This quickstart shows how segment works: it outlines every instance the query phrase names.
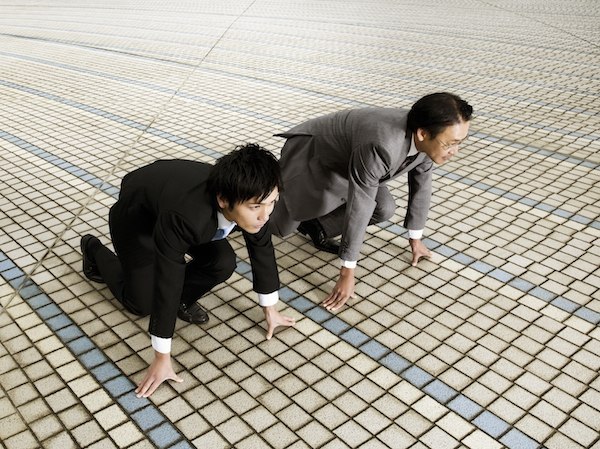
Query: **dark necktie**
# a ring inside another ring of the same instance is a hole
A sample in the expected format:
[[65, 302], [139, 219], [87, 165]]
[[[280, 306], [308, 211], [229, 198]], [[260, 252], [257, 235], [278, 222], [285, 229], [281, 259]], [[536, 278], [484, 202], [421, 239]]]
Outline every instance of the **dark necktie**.
[[405, 160], [401, 165], [398, 171], [402, 171], [403, 170], [411, 164], [417, 158], [418, 154], [418, 153], [415, 154], [406, 158]]
[[212, 239], [212, 241], [223, 239], [225, 237], [225, 233], [226, 229], [217, 229], [216, 232], [215, 236]]

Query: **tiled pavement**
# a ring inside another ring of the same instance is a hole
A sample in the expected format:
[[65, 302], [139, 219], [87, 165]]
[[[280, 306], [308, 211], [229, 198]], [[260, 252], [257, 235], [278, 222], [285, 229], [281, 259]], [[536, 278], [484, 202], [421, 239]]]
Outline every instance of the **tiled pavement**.
[[[600, 448], [600, 139], [600, 6], [592, 0], [328, 0], [240, 0], [171, 2], [150, 0], [0, 1], [0, 448], [279, 448], [546, 449]], [[377, 106], [407, 107], [424, 94], [442, 90], [458, 93], [476, 108], [470, 137], [457, 157], [434, 171], [434, 199], [425, 236], [435, 256], [413, 268], [402, 224], [406, 193], [405, 177], [389, 184], [400, 208], [391, 222], [369, 228], [358, 270], [357, 299], [333, 315], [319, 306], [338, 274], [338, 258], [317, 251], [298, 233], [276, 243], [282, 283], [280, 310], [297, 318], [297, 325], [266, 342], [263, 317], [251, 288], [242, 238], [230, 239], [241, 257], [236, 275], [201, 302], [210, 310], [211, 322], [201, 327], [178, 322], [173, 351], [176, 369], [185, 383], [163, 385], [148, 399], [136, 399], [132, 392], [152, 356], [146, 321], [126, 313], [104, 287], [88, 282], [81, 274], [80, 236], [91, 231], [108, 243], [107, 214], [126, 172], [160, 158], [188, 158], [210, 162], [243, 141], [257, 141], [278, 154], [282, 141], [272, 135], [311, 117], [346, 108]]]

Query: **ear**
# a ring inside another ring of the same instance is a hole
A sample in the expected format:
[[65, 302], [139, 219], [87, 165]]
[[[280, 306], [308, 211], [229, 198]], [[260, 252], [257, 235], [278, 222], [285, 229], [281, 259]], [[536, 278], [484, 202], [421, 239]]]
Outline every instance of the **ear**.
[[228, 202], [222, 198], [223, 197], [219, 194], [217, 194], [217, 202], [219, 206], [222, 210], [226, 210], [228, 207]]
[[426, 130], [422, 128], [418, 128], [416, 132], [417, 139], [421, 142], [423, 142], [425, 139], [427, 135], [427, 134]]

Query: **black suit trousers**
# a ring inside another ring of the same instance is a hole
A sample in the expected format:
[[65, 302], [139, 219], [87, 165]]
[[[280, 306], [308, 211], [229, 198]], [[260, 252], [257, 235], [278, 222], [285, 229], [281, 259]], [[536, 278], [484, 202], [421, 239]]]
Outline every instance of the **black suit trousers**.
[[[145, 316], [151, 314], [154, 292], [154, 277], [162, 275], [156, 272], [154, 261], [155, 246], [152, 238], [153, 222], [149, 221], [147, 229], [133, 229], [125, 223], [119, 222], [111, 215], [109, 220], [112, 239], [116, 254], [104, 246], [99, 247], [93, 255], [101, 275], [114, 296], [129, 312], [141, 316]], [[226, 239], [222, 239], [191, 247], [188, 251], [191, 260], [187, 263], [181, 301], [188, 305], [192, 304], [218, 284], [227, 280], [236, 268], [236, 257], [233, 249]]]

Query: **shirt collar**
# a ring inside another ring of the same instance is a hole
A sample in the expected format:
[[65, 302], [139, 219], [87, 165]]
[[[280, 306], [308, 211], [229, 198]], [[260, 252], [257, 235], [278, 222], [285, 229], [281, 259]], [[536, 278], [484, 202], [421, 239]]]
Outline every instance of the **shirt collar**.
[[224, 229], [224, 230], [229, 228], [235, 226], [235, 222], [232, 222], [226, 219], [222, 213], [223, 212], [217, 211], [217, 225], [218, 229]]

